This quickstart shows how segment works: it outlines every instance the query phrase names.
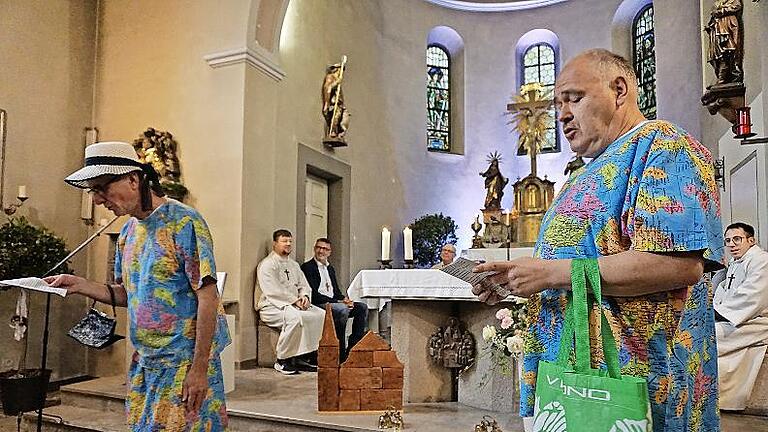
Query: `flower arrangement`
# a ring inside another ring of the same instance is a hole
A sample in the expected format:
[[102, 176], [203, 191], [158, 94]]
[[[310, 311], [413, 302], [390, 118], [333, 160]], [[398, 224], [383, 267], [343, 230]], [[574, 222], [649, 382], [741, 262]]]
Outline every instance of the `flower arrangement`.
[[527, 299], [518, 298], [510, 307], [499, 309], [495, 316], [499, 323], [498, 325], [486, 325], [481, 332], [486, 345], [483, 350], [489, 354], [494, 368], [502, 375], [508, 376], [516, 372], [513, 359], [519, 359], [522, 355], [524, 342], [523, 335], [527, 326], [526, 309]]

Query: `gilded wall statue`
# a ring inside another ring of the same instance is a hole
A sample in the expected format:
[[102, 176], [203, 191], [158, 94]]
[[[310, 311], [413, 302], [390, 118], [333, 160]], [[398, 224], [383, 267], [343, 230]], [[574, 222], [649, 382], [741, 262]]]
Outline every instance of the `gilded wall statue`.
[[496, 152], [495, 152], [490, 155], [488, 160], [490, 164], [486, 171], [479, 173], [479, 175], [485, 178], [486, 198], [485, 197], [484, 208], [487, 210], [497, 210], [501, 208], [501, 201], [504, 193], [503, 191], [509, 180], [501, 174], [499, 167], [501, 156]]
[[341, 63], [330, 65], [326, 68], [326, 73], [322, 87], [322, 113], [325, 123], [325, 135], [323, 140], [326, 144], [337, 145], [345, 145], [345, 136], [349, 126], [350, 114], [345, 106], [342, 88], [342, 83], [346, 66], [346, 56], [343, 56]]

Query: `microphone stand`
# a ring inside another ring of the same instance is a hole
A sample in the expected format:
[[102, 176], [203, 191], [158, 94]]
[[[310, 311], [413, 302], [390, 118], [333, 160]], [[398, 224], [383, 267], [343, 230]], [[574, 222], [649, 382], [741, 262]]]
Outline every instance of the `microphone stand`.
[[[116, 216], [89, 237], [78, 246], [70, 253], [42, 276], [44, 278], [51, 275], [59, 268], [77, 254], [104, 231], [120, 217]], [[41, 369], [44, 373], [47, 363], [47, 357], [49, 334], [49, 320], [51, 300], [51, 293], [47, 293], [46, 305], [44, 319], [44, 327], [42, 344]], [[42, 420], [44, 404], [38, 411], [37, 422], [37, 432], [42, 432]]]

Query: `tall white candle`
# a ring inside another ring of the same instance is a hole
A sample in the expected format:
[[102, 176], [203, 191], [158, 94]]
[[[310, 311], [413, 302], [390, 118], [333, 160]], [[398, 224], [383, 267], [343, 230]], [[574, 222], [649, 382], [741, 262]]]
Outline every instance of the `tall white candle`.
[[404, 241], [404, 260], [413, 260], [413, 248], [412, 235], [412, 231], [410, 227], [406, 226], [403, 231]]
[[512, 211], [511, 208], [509, 211], [505, 213], [505, 225], [509, 226], [510, 224], [510, 219]]
[[390, 260], [390, 240], [391, 234], [388, 228], [384, 227], [382, 228], [381, 249], [381, 260], [386, 261]]
[[17, 197], [20, 198], [28, 198], [26, 187], [25, 185], [22, 185], [18, 186], [18, 193]]

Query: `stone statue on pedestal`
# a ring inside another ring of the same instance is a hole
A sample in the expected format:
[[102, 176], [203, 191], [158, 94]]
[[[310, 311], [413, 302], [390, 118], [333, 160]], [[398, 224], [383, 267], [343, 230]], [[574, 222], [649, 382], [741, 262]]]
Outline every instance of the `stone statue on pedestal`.
[[714, 69], [716, 77], [715, 85], [721, 85], [731, 83], [743, 83], [743, 32], [742, 13], [743, 5], [741, 0], [716, 0], [712, 9], [709, 21], [704, 30], [708, 33], [709, 40], [708, 51], [708, 61]]
[[503, 190], [509, 180], [501, 174], [499, 167], [501, 157], [497, 151], [489, 155], [488, 160], [490, 164], [486, 171], [479, 174], [481, 176], [485, 178], [486, 197], [484, 204], [485, 210], [499, 210], [501, 207], [501, 201], [504, 193]]
[[350, 115], [345, 105], [342, 90], [342, 83], [346, 67], [347, 57], [343, 55], [341, 63], [334, 64], [327, 67], [325, 76], [322, 87], [322, 113], [325, 123], [325, 131], [323, 143], [328, 146], [333, 147], [346, 146], [345, 136], [348, 129]]

